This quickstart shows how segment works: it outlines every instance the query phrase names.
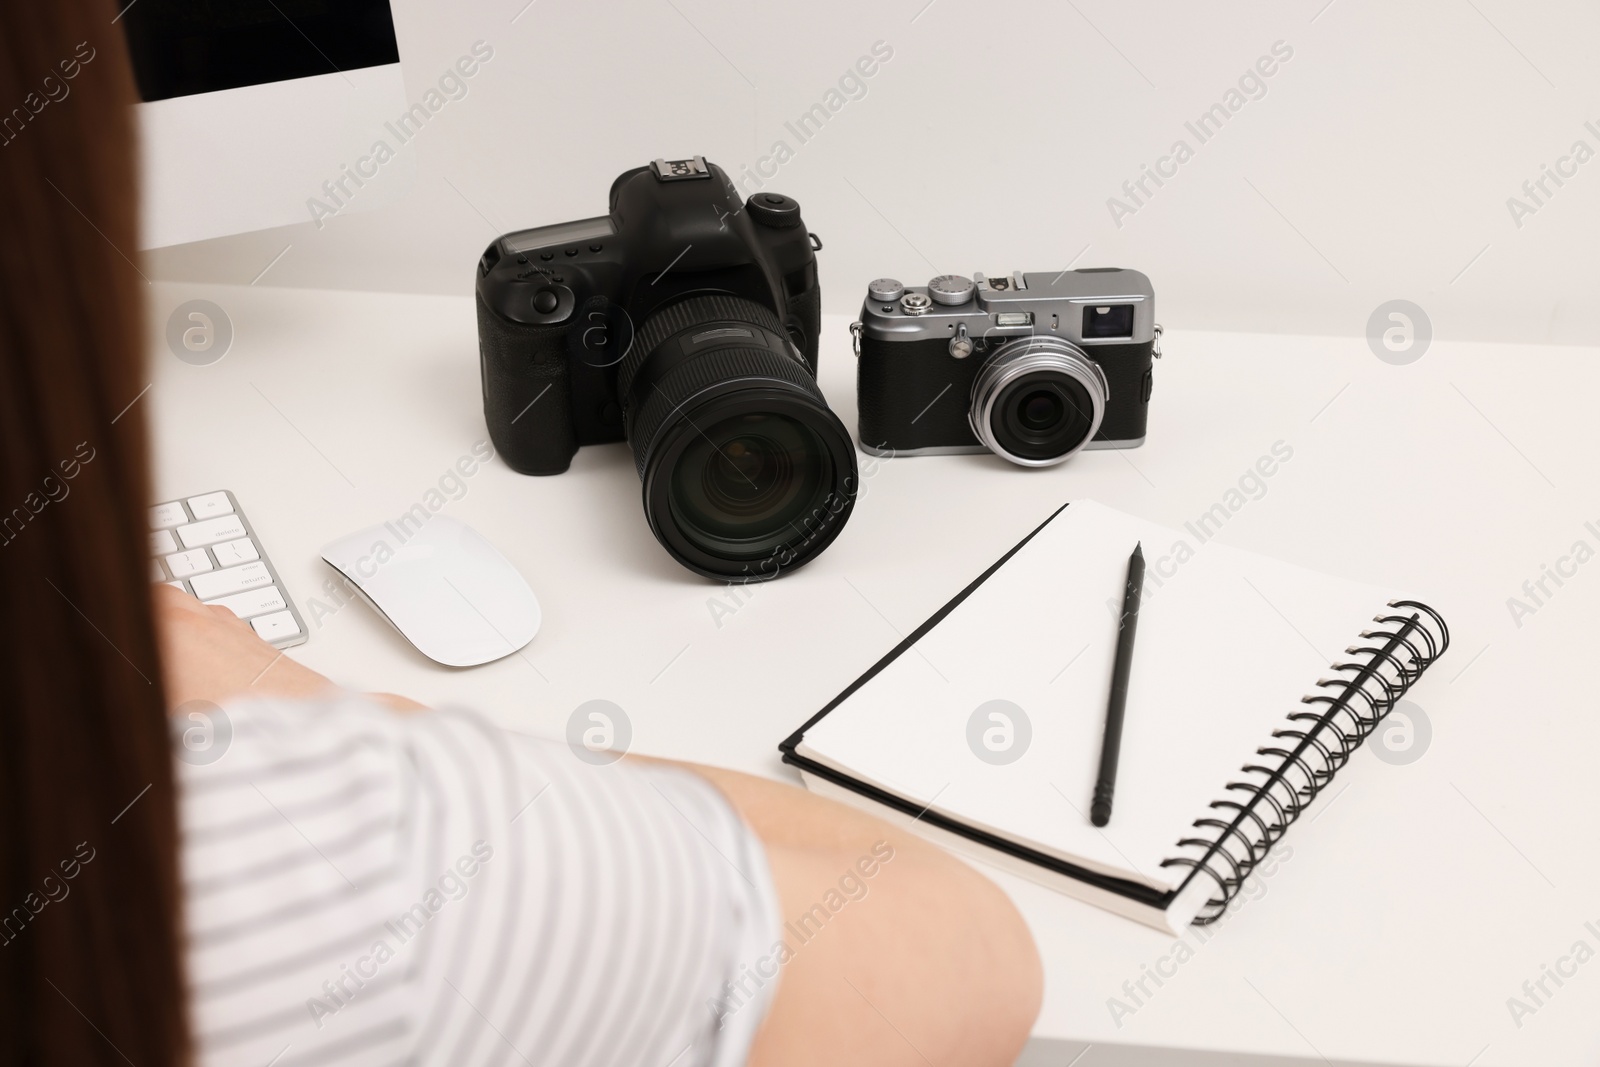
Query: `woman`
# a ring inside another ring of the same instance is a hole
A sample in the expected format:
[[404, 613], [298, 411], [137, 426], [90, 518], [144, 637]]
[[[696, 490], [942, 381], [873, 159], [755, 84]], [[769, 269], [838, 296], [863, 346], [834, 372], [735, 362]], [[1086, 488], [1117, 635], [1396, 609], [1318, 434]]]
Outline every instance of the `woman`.
[[1027, 930], [1006, 897], [976, 873], [911, 835], [793, 788], [720, 770], [629, 759], [603, 769], [576, 762], [565, 747], [499, 731], [466, 713], [425, 711], [402, 699], [349, 693], [259, 641], [245, 623], [147, 579], [145, 512], [149, 500], [140, 345], [146, 281], [131, 258], [136, 247], [129, 73], [112, 5], [89, 0], [0, 9], [0, 104], [21, 103], [0, 125], [0, 200], [7, 217], [0, 258], [0, 655], [8, 690], [0, 724], [0, 1062], [45, 1064], [320, 1063], [799, 1064], [1008, 1064], [1015, 1059], [1040, 1004], [1040, 967]]

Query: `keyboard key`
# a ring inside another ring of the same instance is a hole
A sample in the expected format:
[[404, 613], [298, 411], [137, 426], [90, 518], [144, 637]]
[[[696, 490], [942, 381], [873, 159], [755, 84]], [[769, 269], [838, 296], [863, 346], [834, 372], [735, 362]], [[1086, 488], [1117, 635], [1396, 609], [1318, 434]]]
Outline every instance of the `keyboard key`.
[[245, 592], [208, 601], [207, 604], [225, 607], [232, 611], [238, 618], [249, 618], [267, 613], [287, 609], [287, 604], [277, 586], [273, 585], [262, 589], [255, 589]]
[[226, 492], [218, 492], [188, 498], [187, 502], [189, 509], [196, 520], [203, 520], [234, 513], [234, 508]]
[[237, 515], [228, 515], [179, 527], [176, 531], [185, 548], [195, 548], [223, 541], [234, 540], [247, 535], [242, 521]]
[[167, 579], [158, 559], [151, 559], [151, 582], [161, 582]]
[[155, 556], [161, 556], [171, 554], [179, 549], [171, 531], [167, 529], [159, 529], [150, 532], [150, 555]]
[[210, 547], [220, 566], [226, 567], [257, 560], [260, 558], [256, 545], [247, 537], [233, 541], [223, 542]]
[[159, 529], [177, 526], [185, 523], [189, 520], [181, 502], [171, 502], [156, 506], [150, 509], [149, 518], [151, 529]]
[[213, 565], [205, 549], [201, 548], [166, 556], [166, 562], [174, 578], [188, 578], [194, 575], [213, 570]]
[[181, 592], [187, 592], [184, 582], [177, 580], [173, 580], [165, 583], [177, 589]]
[[196, 596], [205, 602], [256, 587], [272, 585], [272, 577], [264, 562], [258, 561], [208, 573], [198, 574], [189, 579]]
[[300, 628], [291, 612], [286, 610], [251, 619], [251, 624], [259, 637], [268, 642], [300, 634]]

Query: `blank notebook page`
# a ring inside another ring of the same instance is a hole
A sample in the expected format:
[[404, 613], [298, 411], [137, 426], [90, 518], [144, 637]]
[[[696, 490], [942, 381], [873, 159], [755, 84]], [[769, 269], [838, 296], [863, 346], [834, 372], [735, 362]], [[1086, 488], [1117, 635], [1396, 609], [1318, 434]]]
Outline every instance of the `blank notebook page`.
[[[1072, 503], [930, 631], [805, 732], [799, 754], [957, 820], [1066, 861], [1161, 889], [1176, 888], [1186, 871], [1159, 866], [1246, 763], [1277, 764], [1277, 758], [1255, 756], [1316, 686], [1394, 594], [1206, 541], [1190, 529], [1172, 530], [1088, 501]], [[1088, 813], [1098, 765], [1127, 560], [1136, 542], [1142, 542], [1148, 567], [1134, 653], [1112, 820], [1103, 830], [1090, 825]], [[1027, 748], [1016, 762], [995, 766], [978, 758], [968, 744], [969, 720], [979, 706], [997, 699], [1020, 706], [1032, 729]]]

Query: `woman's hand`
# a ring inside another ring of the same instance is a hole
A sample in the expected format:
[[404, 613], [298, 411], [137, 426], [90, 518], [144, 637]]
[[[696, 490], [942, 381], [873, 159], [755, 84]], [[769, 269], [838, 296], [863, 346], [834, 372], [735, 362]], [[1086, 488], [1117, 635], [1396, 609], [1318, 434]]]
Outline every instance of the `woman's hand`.
[[[337, 688], [328, 678], [290, 658], [258, 637], [251, 626], [225, 608], [205, 605], [191, 595], [159, 582], [153, 587], [167, 698], [173, 708], [195, 699], [218, 703], [228, 697], [246, 694], [303, 699], [326, 694]], [[368, 697], [397, 711], [425, 710], [425, 706], [402, 696], [372, 692]]]
[[194, 700], [218, 701], [245, 693], [294, 698], [307, 698], [334, 688], [332, 682], [260, 639], [249, 624], [224, 607], [202, 605], [194, 596], [159, 582], [153, 589], [167, 699], [173, 707]]

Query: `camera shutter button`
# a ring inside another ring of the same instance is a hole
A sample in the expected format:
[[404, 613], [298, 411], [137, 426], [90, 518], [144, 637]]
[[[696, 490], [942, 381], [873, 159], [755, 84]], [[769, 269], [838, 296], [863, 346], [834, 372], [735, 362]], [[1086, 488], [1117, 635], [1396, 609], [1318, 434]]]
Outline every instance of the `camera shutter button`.
[[926, 294], [918, 292], [907, 292], [901, 297], [900, 306], [904, 313], [913, 316], [918, 316], [926, 313], [930, 307], [932, 302]]
[[549, 314], [555, 311], [560, 302], [559, 297], [555, 290], [548, 288], [542, 288], [535, 294], [532, 301], [534, 310], [541, 314]]
[[975, 288], [971, 279], [958, 275], [943, 275], [931, 279], [928, 285], [928, 293], [934, 301], [942, 305], [954, 306], [966, 303], [972, 298]]

